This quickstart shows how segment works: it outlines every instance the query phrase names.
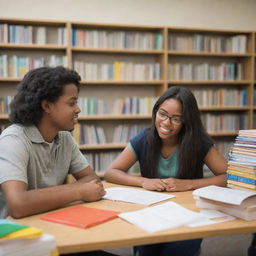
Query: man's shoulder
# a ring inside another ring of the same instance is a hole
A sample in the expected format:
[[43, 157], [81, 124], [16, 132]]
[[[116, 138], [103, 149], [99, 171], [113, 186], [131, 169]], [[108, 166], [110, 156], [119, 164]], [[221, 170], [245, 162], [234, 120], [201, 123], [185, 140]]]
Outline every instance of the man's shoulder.
[[6, 136], [15, 136], [19, 137], [23, 135], [24, 135], [25, 127], [22, 125], [17, 124], [13, 124], [9, 126], [5, 129], [3, 131], [1, 134], [1, 138], [2, 138]]

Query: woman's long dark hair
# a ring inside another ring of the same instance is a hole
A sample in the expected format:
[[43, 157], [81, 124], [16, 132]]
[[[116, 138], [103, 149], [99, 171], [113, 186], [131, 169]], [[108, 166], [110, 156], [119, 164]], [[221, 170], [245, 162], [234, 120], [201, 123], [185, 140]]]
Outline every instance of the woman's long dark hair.
[[157, 101], [154, 106], [152, 112], [152, 123], [148, 134], [147, 141], [148, 144], [146, 156], [147, 161], [146, 168], [147, 177], [154, 178], [152, 177], [157, 177], [157, 167], [161, 153], [162, 141], [158, 134], [155, 126], [156, 114], [162, 103], [168, 99], [176, 99], [182, 104], [182, 116], [184, 121], [181, 129], [178, 135], [179, 152], [178, 171], [177, 178], [187, 179], [202, 178], [203, 176], [203, 162], [200, 158], [203, 142], [211, 140], [205, 131], [201, 121], [200, 114], [195, 97], [189, 89], [179, 86], [173, 86], [168, 89]]

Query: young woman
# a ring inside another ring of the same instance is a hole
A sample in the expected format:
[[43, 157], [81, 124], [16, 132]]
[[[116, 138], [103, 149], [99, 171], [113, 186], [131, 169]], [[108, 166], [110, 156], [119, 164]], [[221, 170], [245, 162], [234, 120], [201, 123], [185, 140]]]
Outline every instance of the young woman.
[[[151, 128], [142, 131], [130, 141], [128, 145], [107, 170], [105, 175], [105, 179], [110, 182], [126, 185], [139, 186], [149, 190], [164, 191], [183, 191], [192, 190], [209, 185], [214, 185], [225, 186], [226, 182], [225, 171], [226, 173], [227, 163], [224, 157], [218, 153], [211, 138], [206, 133], [201, 122], [200, 115], [195, 97], [188, 89], [178, 86], [174, 86], [169, 88], [158, 100], [155, 105], [152, 112], [152, 123]], [[172, 243], [168, 243], [136, 247], [140, 255], [194, 255], [200, 248], [201, 239], [185, 241]], [[139, 161], [141, 173], [141, 178], [127, 174], [128, 169], [137, 161]], [[205, 178], [203, 176], [203, 167], [204, 163], [213, 172], [214, 176]]]

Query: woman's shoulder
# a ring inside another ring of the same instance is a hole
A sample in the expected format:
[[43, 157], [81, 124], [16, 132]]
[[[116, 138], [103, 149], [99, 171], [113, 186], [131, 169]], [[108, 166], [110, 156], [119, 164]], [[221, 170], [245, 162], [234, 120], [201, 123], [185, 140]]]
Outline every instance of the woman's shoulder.
[[213, 140], [209, 135], [205, 134], [205, 136], [202, 136], [202, 146], [201, 151], [203, 155], [206, 155], [210, 149], [211, 149], [214, 144], [214, 141]]
[[131, 139], [131, 142], [139, 141], [141, 142], [142, 140], [146, 140], [148, 132], [149, 132], [149, 129], [147, 128], [142, 130], [136, 135], [136, 136]]

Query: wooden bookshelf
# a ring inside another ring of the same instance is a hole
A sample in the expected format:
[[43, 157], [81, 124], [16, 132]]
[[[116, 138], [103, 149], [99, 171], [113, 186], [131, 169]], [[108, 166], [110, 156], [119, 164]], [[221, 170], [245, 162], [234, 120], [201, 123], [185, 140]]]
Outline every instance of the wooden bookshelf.
[[[115, 100], [119, 98], [129, 98], [137, 96], [138, 100], [144, 97], [155, 98], [162, 94], [169, 86], [180, 85], [190, 88], [196, 95], [202, 115], [217, 116], [221, 118], [242, 116], [246, 123], [241, 123], [238, 129], [251, 129], [256, 127], [256, 107], [254, 103], [256, 76], [256, 32], [250, 31], [221, 30], [194, 28], [124, 25], [42, 20], [0, 19], [0, 24], [5, 24], [4, 32], [5, 38], [0, 39], [0, 63], [5, 58], [8, 64], [13, 55], [31, 60], [41, 57], [52, 59], [58, 62], [63, 60], [63, 65], [77, 70], [82, 78], [80, 94], [81, 98], [88, 98], [103, 99], [108, 105], [109, 109], [107, 113], [80, 114], [79, 123], [83, 125], [101, 125], [106, 134], [106, 142], [98, 145], [80, 145], [81, 152], [96, 154], [103, 152], [121, 151], [127, 143], [112, 143], [115, 128], [119, 125], [150, 125], [151, 117], [150, 112], [145, 114], [136, 113], [114, 114]], [[9, 74], [7, 69], [2, 70], [0, 66], [0, 85], [1, 97], [14, 95], [16, 86], [24, 74], [17, 72], [18, 75]], [[237, 134], [237, 129], [230, 129], [226, 127], [209, 133], [218, 142], [232, 141]], [[182, 72], [175, 70], [175, 66], [181, 69], [199, 70], [190, 76], [173, 76]], [[19, 30], [29, 31], [32, 35], [27, 42], [18, 41], [19, 33], [23, 34]], [[0, 122], [4, 124], [8, 123], [8, 115], [3, 112], [0, 116]], [[202, 104], [204, 97], [209, 97], [213, 100], [211, 104]], [[214, 77], [218, 72], [222, 74], [229, 72], [230, 77]], [[207, 72], [212, 76], [201, 79], [200, 75]], [[12, 31], [13, 35], [8, 39], [6, 29]], [[225, 103], [227, 98], [238, 100], [230, 103]], [[148, 69], [148, 72], [142, 74], [141, 69]], [[217, 96], [219, 102], [214, 104]], [[97, 69], [97, 77], [93, 70]], [[204, 67], [204, 72], [198, 72]], [[225, 73], [220, 67], [225, 67]], [[136, 70], [132, 74], [129, 70]], [[13, 26], [10, 30], [9, 25]]]

